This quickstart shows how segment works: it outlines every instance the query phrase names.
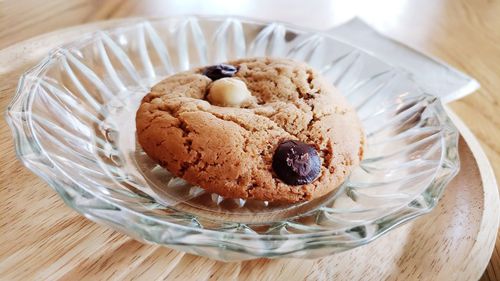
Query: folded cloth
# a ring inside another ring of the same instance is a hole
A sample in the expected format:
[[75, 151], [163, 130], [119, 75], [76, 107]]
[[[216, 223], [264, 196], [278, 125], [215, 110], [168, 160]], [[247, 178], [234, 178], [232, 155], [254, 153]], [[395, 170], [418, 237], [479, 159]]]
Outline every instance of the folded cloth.
[[355, 18], [347, 22], [331, 29], [327, 32], [336, 38], [370, 53], [389, 64], [409, 72], [415, 82], [421, 86], [425, 91], [440, 98], [445, 103], [461, 98], [474, 92], [480, 87], [479, 83], [474, 79], [459, 71], [443, 62], [419, 52], [406, 45], [382, 35], [359, 18]]

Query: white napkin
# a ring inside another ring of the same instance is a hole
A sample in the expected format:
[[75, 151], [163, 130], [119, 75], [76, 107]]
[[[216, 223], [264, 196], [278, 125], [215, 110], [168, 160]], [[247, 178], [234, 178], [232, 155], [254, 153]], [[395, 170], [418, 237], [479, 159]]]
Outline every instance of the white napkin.
[[359, 18], [355, 18], [347, 22], [331, 29], [328, 32], [336, 38], [366, 51], [394, 66], [405, 70], [411, 74], [413, 79], [427, 92], [441, 98], [446, 103], [461, 98], [474, 92], [480, 87], [479, 83], [474, 79], [446, 64], [436, 59], [421, 53], [401, 43], [386, 37], [375, 30]]

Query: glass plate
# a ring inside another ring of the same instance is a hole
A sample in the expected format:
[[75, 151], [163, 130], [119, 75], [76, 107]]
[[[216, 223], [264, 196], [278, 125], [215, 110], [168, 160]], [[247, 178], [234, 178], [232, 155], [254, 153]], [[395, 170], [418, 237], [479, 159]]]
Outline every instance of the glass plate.
[[[80, 40], [52, 51], [46, 59], [22, 76], [16, 95], [8, 110], [8, 120], [13, 132], [18, 155], [27, 167], [46, 181], [58, 192], [67, 204], [91, 220], [108, 225], [139, 240], [160, 244], [183, 251], [222, 260], [232, 261], [264, 257], [292, 257], [315, 258], [363, 245], [398, 225], [432, 210], [447, 184], [458, 171], [457, 131], [446, 115], [439, 100], [423, 92], [406, 73], [328, 35], [278, 23], [266, 23], [234, 18], [190, 18], [161, 19], [130, 24], [90, 34], [83, 34]], [[318, 70], [345, 95], [358, 112], [367, 133], [366, 158], [338, 190], [314, 201], [290, 205], [274, 205], [267, 202], [227, 199], [211, 194], [174, 177], [150, 160], [136, 143], [134, 117], [141, 99], [153, 84], [173, 73], [194, 67], [244, 57], [265, 55], [291, 58], [304, 61]]]

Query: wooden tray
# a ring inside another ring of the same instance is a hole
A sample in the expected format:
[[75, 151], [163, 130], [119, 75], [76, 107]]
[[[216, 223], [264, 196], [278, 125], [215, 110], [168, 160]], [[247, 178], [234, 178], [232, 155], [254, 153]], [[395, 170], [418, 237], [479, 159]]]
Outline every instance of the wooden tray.
[[[46, 184], [26, 169], [16, 160], [10, 131], [4, 119], [0, 120], [0, 146], [2, 153], [0, 161], [0, 279], [11, 280], [40, 280], [53, 279], [74, 280], [87, 279], [198, 280], [337, 280], [478, 280], [486, 267], [493, 249], [498, 228], [499, 201], [497, 188], [492, 170], [476, 139], [457, 117], [450, 112], [451, 116], [461, 131], [460, 148], [461, 170], [447, 188], [444, 196], [434, 211], [388, 233], [372, 243], [347, 252], [316, 260], [295, 260], [291, 259], [271, 260], [263, 259], [237, 263], [224, 263], [190, 255], [154, 245], [144, 245], [112, 230], [89, 221], [66, 206], [55, 192]], [[109, 22], [104, 22], [67, 29], [35, 38], [0, 51], [0, 109], [4, 112], [13, 95], [20, 75], [46, 55], [49, 50], [56, 46], [75, 39], [82, 33], [113, 24]]]

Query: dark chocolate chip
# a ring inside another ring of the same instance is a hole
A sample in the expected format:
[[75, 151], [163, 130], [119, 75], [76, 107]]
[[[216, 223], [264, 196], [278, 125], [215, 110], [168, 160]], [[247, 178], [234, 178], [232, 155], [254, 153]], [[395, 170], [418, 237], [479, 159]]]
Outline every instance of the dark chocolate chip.
[[310, 183], [314, 181], [320, 173], [321, 167], [320, 158], [315, 148], [312, 146], [302, 142], [292, 140], [288, 140], [281, 143], [276, 150], [273, 157], [272, 167], [277, 176], [285, 183], [291, 185], [301, 185]]
[[233, 77], [237, 71], [237, 69], [235, 66], [226, 64], [218, 64], [216, 65], [210, 66], [204, 69], [203, 74], [208, 77], [212, 80], [214, 81], [222, 78], [229, 77]]

